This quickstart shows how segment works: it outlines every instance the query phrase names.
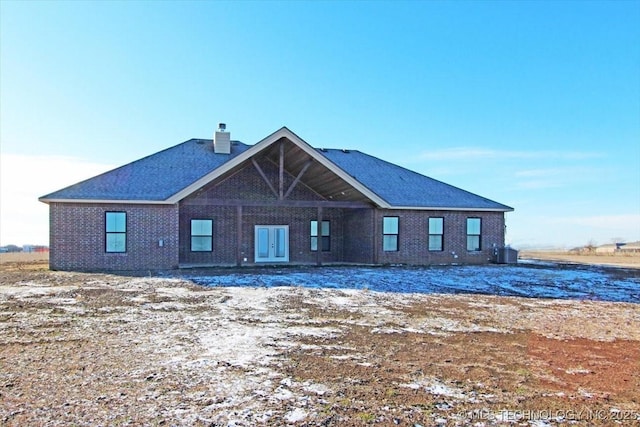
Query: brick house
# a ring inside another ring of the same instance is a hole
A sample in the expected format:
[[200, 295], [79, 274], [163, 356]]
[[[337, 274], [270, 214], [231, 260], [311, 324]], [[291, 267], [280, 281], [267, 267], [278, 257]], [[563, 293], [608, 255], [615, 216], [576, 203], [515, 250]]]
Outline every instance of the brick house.
[[193, 139], [40, 198], [50, 209], [50, 268], [60, 270], [152, 270], [194, 266], [351, 263], [382, 264], [423, 264], [486, 263], [492, 258], [495, 248], [504, 245], [505, 213], [514, 209], [357, 151], [314, 148], [284, 126], [254, 145], [233, 141], [222, 123], [213, 140]]

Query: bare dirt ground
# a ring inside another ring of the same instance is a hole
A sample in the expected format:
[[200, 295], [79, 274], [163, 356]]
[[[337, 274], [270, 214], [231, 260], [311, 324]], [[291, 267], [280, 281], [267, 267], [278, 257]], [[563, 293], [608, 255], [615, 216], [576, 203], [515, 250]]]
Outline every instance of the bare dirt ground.
[[640, 425], [640, 305], [630, 303], [541, 299], [462, 294], [417, 294], [294, 287], [203, 287], [181, 278], [139, 277], [47, 271], [46, 264], [9, 262], [0, 266], [0, 426], [116, 425], [236, 425], [362, 426], [366, 425], [491, 426]]
[[569, 262], [573, 263], [593, 265], [604, 265], [629, 268], [636, 268], [640, 269], [640, 253], [623, 253], [601, 254], [580, 254], [569, 252], [562, 252], [526, 251], [522, 251], [518, 254], [520, 259], [546, 260], [551, 261]]

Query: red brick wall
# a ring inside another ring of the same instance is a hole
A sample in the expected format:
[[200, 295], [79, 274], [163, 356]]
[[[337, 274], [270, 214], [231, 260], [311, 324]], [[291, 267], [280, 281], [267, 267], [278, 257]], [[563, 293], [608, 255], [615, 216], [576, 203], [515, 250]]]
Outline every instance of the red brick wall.
[[374, 237], [372, 232], [374, 213], [374, 209], [354, 209], [350, 210], [345, 210], [344, 217], [344, 227], [346, 231], [344, 234], [344, 262], [365, 263], [369, 264], [374, 262]]
[[[377, 262], [381, 264], [397, 263], [416, 264], [453, 264], [458, 263], [469, 264], [486, 263], [492, 259], [494, 245], [498, 247], [504, 245], [504, 212], [476, 212], [426, 211], [378, 210], [376, 214], [376, 231], [379, 237], [377, 241]], [[394, 252], [384, 251], [382, 247], [382, 224], [384, 216], [399, 216], [399, 250]], [[443, 252], [428, 251], [428, 217], [443, 217], [444, 222]], [[466, 218], [482, 218], [481, 243], [481, 251], [469, 252], [466, 248]]]
[[[134, 270], [175, 268], [180, 264], [234, 265], [238, 259], [237, 207], [214, 206], [216, 202], [226, 200], [275, 201], [276, 197], [253, 166], [250, 165], [221, 181], [213, 183], [174, 206], [159, 205], [77, 204], [52, 203], [50, 207], [51, 235], [50, 265], [52, 269], [69, 270]], [[485, 263], [493, 257], [493, 247], [504, 245], [504, 214], [500, 212], [468, 212], [350, 209], [324, 208], [322, 219], [331, 221], [331, 252], [321, 252], [321, 263], [335, 262], [420, 264]], [[295, 264], [317, 263], [317, 253], [310, 250], [310, 221], [317, 220], [318, 208], [282, 207], [246, 207], [242, 209], [241, 259], [243, 264], [254, 264], [254, 226], [259, 225], [289, 225], [289, 262]], [[127, 253], [105, 253], [105, 215], [107, 211], [127, 211]], [[190, 219], [213, 219], [213, 252], [190, 252]], [[399, 216], [399, 250], [392, 252], [382, 251], [382, 216]], [[444, 250], [439, 252], [428, 251], [428, 221], [429, 216], [444, 217]], [[482, 251], [472, 252], [466, 251], [466, 220], [469, 216], [482, 218]], [[320, 196], [299, 182], [287, 200], [322, 200]], [[259, 164], [277, 190], [278, 166], [262, 159]], [[285, 192], [294, 179], [290, 174], [285, 174]], [[165, 242], [163, 248], [157, 243], [161, 239]]]
[[[169, 269], [178, 267], [178, 207], [173, 205], [72, 204], [50, 203], [50, 268], [56, 270], [118, 270]], [[125, 253], [106, 253], [105, 216], [106, 211], [122, 211], [127, 213], [127, 249]], [[163, 239], [163, 247], [159, 246], [159, 239]]]

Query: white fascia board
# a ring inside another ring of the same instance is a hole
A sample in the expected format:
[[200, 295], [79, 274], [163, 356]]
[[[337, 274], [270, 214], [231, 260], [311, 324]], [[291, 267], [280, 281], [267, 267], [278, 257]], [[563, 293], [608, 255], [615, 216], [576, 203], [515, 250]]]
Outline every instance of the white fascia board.
[[391, 206], [387, 209], [394, 210], [419, 210], [442, 211], [446, 211], [483, 212], [511, 212], [515, 210], [512, 208], [503, 208], [505, 209], [497, 208], [471, 208], [449, 207], [436, 207], [414, 206]]
[[176, 204], [165, 200], [119, 200], [97, 199], [62, 199], [42, 198], [38, 198], [39, 201], [47, 204], [52, 203], [65, 203], [88, 204], [138, 204], [161, 205], [169, 205]]
[[167, 199], [167, 203], [176, 203], [193, 193], [218, 177], [238, 166], [279, 140], [284, 137], [295, 144], [315, 160], [327, 168], [367, 197], [381, 208], [390, 208], [388, 203], [352, 177], [328, 159], [320, 154], [311, 146], [287, 128], [283, 127], [257, 143], [243, 153], [237, 156], [174, 195]]

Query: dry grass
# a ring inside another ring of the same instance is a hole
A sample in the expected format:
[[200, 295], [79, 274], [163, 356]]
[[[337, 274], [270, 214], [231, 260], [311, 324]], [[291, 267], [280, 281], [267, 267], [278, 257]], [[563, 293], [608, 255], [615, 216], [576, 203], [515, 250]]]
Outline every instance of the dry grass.
[[548, 251], [521, 251], [518, 258], [525, 259], [535, 259], [539, 260], [564, 262], [593, 265], [603, 265], [630, 268], [640, 268], [640, 253], [614, 253], [592, 254], [578, 254], [574, 252]]
[[41, 265], [48, 265], [49, 257], [49, 252], [41, 253], [24, 253], [18, 252], [16, 253], [0, 253], [0, 264], [23, 264], [23, 268], [27, 268], [26, 265], [32, 264]]

